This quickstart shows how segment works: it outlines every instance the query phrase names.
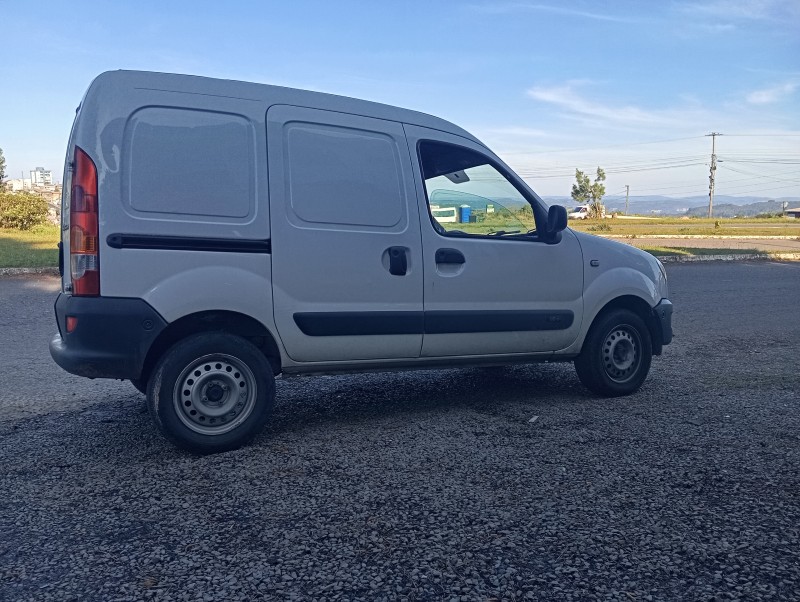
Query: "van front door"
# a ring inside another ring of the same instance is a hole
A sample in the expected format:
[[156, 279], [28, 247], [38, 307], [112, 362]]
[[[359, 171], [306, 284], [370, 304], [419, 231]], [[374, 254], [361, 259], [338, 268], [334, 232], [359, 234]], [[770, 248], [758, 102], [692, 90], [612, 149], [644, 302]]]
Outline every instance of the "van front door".
[[459, 136], [405, 124], [411, 154], [415, 157], [423, 244], [425, 329], [422, 357], [547, 353], [566, 348], [576, 340], [582, 320], [583, 264], [579, 243], [570, 230], [563, 231], [560, 243], [548, 244], [538, 231], [544, 227], [547, 207], [499, 159], [479, 144]]
[[422, 341], [422, 264], [418, 206], [416, 200], [412, 168], [402, 124], [335, 112], [276, 104], [267, 111], [267, 123], [274, 316], [280, 338], [290, 358], [297, 362], [323, 362], [419, 357]]

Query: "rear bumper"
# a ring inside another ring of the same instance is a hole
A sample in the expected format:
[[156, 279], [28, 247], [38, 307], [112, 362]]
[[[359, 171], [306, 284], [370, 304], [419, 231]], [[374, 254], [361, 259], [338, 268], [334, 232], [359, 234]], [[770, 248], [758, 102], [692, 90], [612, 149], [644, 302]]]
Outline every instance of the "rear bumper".
[[[97, 297], [77, 297], [70, 295], [60, 294], [55, 303], [55, 311], [59, 331], [50, 342], [50, 353], [56, 363], [67, 372], [81, 376], [96, 378], [136, 379], [140, 377], [146, 356], [153, 342], [166, 326], [164, 319], [148, 304], [140, 299]], [[71, 333], [67, 333], [66, 320], [68, 316], [77, 319], [77, 324]]]

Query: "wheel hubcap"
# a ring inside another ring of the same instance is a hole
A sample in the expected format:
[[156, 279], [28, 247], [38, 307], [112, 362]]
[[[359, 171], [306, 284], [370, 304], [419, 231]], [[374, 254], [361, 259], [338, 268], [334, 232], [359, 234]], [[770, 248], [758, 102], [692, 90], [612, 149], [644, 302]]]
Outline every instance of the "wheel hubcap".
[[193, 431], [204, 435], [218, 435], [229, 432], [244, 422], [251, 413], [255, 405], [256, 395], [256, 382], [252, 372], [244, 363], [232, 356], [220, 354], [214, 354], [199, 358], [188, 365], [182, 372], [177, 381], [173, 397], [176, 412], [183, 424]]
[[613, 380], [617, 382], [623, 382], [628, 380], [635, 374], [640, 362], [640, 344], [638, 333], [626, 326], [619, 326], [611, 331], [607, 336], [603, 345], [603, 361], [606, 373]]

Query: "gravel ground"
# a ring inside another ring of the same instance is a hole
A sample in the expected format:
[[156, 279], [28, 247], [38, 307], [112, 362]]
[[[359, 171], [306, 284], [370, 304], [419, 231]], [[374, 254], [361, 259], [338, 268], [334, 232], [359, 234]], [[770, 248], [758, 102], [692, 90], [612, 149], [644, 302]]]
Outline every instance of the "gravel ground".
[[[45, 345], [52, 327], [52, 280], [0, 281], [0, 330], [8, 356], [0, 370], [0, 562], [0, 600], [493, 600], [797, 600], [800, 596], [800, 374], [796, 368], [800, 323], [792, 307], [800, 292], [800, 264], [734, 264], [670, 266], [677, 338], [654, 363], [650, 378], [638, 394], [617, 401], [589, 397], [568, 364], [279, 380], [275, 420], [251, 447], [200, 459], [173, 449], [153, 431], [141, 398], [128, 383], [73, 379], [49, 365]], [[28, 292], [22, 318], [10, 318], [6, 310], [20, 288]], [[71, 406], [58, 405], [58, 385]], [[28, 337], [16, 327], [28, 323]]]

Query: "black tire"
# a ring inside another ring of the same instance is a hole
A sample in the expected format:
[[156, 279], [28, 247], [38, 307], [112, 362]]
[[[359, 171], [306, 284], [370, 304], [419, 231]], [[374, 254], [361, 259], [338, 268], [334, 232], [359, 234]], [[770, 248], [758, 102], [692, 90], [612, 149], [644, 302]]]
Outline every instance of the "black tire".
[[599, 315], [590, 329], [583, 346], [581, 353], [574, 363], [579, 378], [585, 387], [597, 394], [609, 397], [628, 395], [638, 390], [646, 378], [651, 364], [652, 356], [652, 343], [650, 333], [642, 318], [630, 310], [616, 309]]
[[213, 332], [193, 335], [177, 343], [165, 353], [158, 363], [149, 381], [148, 406], [152, 418], [165, 437], [177, 446], [196, 454], [210, 454], [236, 449], [247, 443], [262, 430], [268, 419], [275, 400], [275, 383], [273, 373], [264, 355], [253, 345], [243, 338], [222, 332]]
[[131, 379], [130, 381], [133, 386], [142, 394], [147, 395], [148, 391], [148, 386], [147, 388], [148, 383], [146, 380], [140, 379]]

